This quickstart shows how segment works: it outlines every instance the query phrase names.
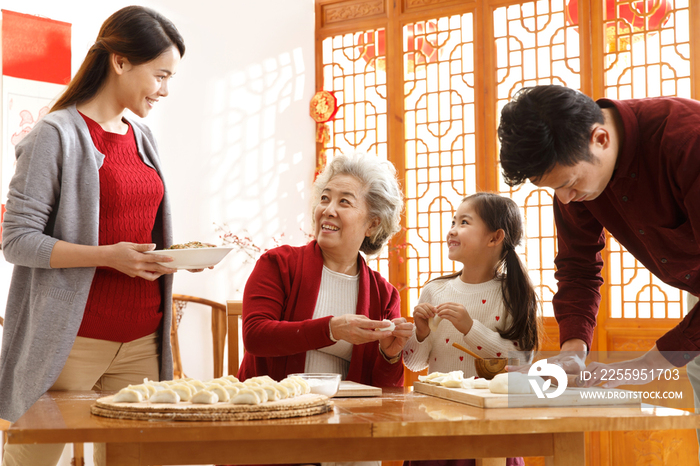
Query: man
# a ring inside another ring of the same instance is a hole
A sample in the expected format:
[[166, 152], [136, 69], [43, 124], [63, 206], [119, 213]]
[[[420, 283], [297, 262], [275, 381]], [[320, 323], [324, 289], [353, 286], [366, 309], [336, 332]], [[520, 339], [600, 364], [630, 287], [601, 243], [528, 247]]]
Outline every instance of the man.
[[[604, 227], [650, 271], [665, 282], [697, 296], [700, 292], [700, 101], [665, 97], [620, 101], [601, 99], [596, 102], [578, 91], [554, 84], [521, 89], [502, 111], [498, 134], [501, 145], [500, 158], [506, 182], [512, 187], [529, 179], [535, 186], [554, 188], [554, 214], [558, 238], [558, 253], [555, 261], [558, 290], [553, 299], [555, 315], [559, 324], [562, 355], [557, 359], [567, 372], [576, 373], [582, 368], [585, 352], [590, 348], [600, 301], [602, 259], [601, 252], [605, 245]], [[696, 410], [700, 391], [700, 367], [694, 358], [700, 353], [700, 305], [696, 304], [678, 325], [660, 338], [649, 352], [636, 359], [606, 366], [594, 362], [586, 369], [591, 371], [598, 367], [629, 369], [663, 369], [687, 365], [696, 396]], [[606, 386], [635, 383], [627, 379]], [[587, 385], [600, 383], [594, 376]]]

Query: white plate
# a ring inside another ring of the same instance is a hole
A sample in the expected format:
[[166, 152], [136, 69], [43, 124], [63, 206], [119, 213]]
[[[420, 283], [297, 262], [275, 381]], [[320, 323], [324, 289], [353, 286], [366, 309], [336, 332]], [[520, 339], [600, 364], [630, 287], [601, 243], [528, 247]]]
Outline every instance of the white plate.
[[147, 251], [144, 253], [168, 256], [174, 259], [172, 262], [163, 262], [159, 264], [169, 268], [184, 269], [201, 269], [213, 266], [219, 263], [233, 248], [231, 247], [208, 247], [204, 248], [174, 249]]

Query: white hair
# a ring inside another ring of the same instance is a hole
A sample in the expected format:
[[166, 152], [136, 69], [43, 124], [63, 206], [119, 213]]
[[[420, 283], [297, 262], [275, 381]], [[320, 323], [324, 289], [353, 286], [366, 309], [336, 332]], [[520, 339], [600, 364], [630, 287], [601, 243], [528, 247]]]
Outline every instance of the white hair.
[[379, 219], [379, 224], [370, 237], [366, 237], [359, 250], [370, 256], [378, 254], [393, 235], [400, 231], [400, 218], [404, 207], [403, 194], [396, 177], [396, 170], [390, 162], [380, 159], [376, 156], [367, 154], [358, 154], [346, 155], [342, 154], [334, 157], [324, 170], [317, 178], [313, 186], [313, 192], [314, 196], [312, 208], [313, 213], [320, 202], [322, 192], [333, 177], [339, 175], [348, 175], [354, 177], [362, 183], [364, 194], [364, 200], [368, 208], [368, 218], [373, 219]]

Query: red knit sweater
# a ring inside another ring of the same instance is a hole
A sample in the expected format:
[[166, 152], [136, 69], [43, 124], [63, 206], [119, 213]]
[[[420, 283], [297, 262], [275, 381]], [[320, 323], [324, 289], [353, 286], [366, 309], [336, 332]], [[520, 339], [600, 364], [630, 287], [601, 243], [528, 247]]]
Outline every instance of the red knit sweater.
[[[292, 373], [304, 372], [306, 351], [331, 345], [329, 322], [332, 316], [312, 319], [321, 284], [323, 265], [322, 251], [315, 240], [305, 246], [299, 247], [283, 246], [272, 249], [261, 256], [246, 283], [243, 300], [243, 338], [246, 351], [238, 375], [242, 381], [253, 376], [268, 375], [276, 380], [280, 380]], [[358, 262], [360, 287], [358, 295], [357, 314], [366, 316], [373, 320], [393, 319], [400, 317], [400, 301], [398, 291], [377, 272], [369, 268], [363, 258], [358, 253]], [[381, 387], [403, 386], [403, 363], [390, 364], [379, 354], [377, 341], [359, 345], [354, 345], [347, 379], [359, 383]]]
[[[136, 243], [151, 243], [155, 219], [164, 194], [164, 186], [156, 171], [144, 163], [138, 153], [135, 139], [131, 126], [125, 135], [104, 131], [99, 124], [83, 115], [96, 148], [106, 157], [99, 170], [100, 193], [99, 245], [109, 245], [124, 241]], [[155, 332], [159, 328], [162, 317], [160, 310], [161, 294], [158, 281], [150, 281], [140, 278], [132, 278], [114, 269], [98, 267], [94, 276], [78, 336], [121, 342], [129, 342]]]

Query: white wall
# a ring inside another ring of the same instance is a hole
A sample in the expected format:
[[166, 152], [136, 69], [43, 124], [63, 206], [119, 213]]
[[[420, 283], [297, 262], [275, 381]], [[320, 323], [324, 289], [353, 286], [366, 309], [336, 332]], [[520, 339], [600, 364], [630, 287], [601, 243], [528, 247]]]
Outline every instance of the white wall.
[[[309, 196], [315, 160], [314, 123], [308, 115], [308, 105], [314, 90], [314, 0], [205, 0], [194, 2], [187, 0], [158, 0], [139, 2], [108, 0], [96, 2], [92, 0], [1, 0], [0, 8], [38, 15], [72, 23], [72, 71], [76, 71], [96, 36], [100, 25], [113, 11], [135, 2], [158, 10], [174, 22], [184, 37], [187, 49], [167, 98], [161, 100], [145, 121], [156, 134], [172, 200], [176, 242], [195, 240], [219, 242], [214, 224], [227, 224], [233, 234], [248, 234], [259, 246], [272, 247], [272, 238], [284, 233], [283, 243], [296, 245], [305, 243], [303, 232], [310, 232]], [[252, 264], [244, 253], [232, 253], [217, 268], [197, 274], [178, 272], [175, 278], [175, 292], [221, 301], [240, 298]], [[193, 307], [183, 321], [183, 365], [189, 376], [204, 378], [211, 376], [210, 352], [211, 344], [208, 317], [198, 317]], [[0, 315], [4, 313], [10, 267], [4, 262], [0, 267]]]

